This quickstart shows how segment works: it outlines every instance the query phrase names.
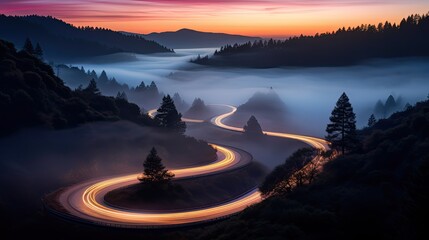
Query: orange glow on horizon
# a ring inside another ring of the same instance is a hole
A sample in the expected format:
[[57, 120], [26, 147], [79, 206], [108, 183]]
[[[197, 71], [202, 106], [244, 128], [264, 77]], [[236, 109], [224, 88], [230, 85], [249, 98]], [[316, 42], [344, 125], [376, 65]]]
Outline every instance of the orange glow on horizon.
[[376, 1], [358, 0], [236, 0], [222, 0], [218, 1], [204, 0], [148, 0], [144, 1], [120, 0], [97, 1], [93, 0], [65, 0], [60, 2], [52, 0], [36, 1], [37, 0], [19, 1], [5, 0], [0, 3], [1, 13], [9, 15], [26, 15], [30, 14], [49, 15], [59, 18], [76, 26], [89, 26], [109, 28], [113, 30], [143, 33], [174, 31], [185, 28], [208, 32], [220, 32], [252, 36], [271, 37], [283, 37], [302, 34], [307, 35], [334, 31], [341, 27], [352, 27], [364, 24], [376, 24], [387, 21], [398, 23], [405, 17], [412, 14], [426, 14], [429, 10], [429, 1], [419, 0], [402, 1], [398, 0], [380, 0]]

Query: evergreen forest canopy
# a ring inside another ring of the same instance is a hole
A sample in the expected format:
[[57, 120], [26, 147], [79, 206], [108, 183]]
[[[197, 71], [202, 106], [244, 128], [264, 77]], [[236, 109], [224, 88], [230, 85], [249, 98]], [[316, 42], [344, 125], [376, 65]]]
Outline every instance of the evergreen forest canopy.
[[429, 56], [429, 13], [421, 15], [416, 14], [403, 19], [399, 25], [387, 22], [376, 25], [363, 25], [355, 27], [341, 28], [335, 32], [329, 33], [317, 34], [313, 36], [306, 36], [292, 37], [284, 41], [271, 39], [232, 45], [223, 46], [220, 50], [215, 52], [213, 57], [203, 57], [199, 56], [191, 62], [199, 64], [217, 66], [235, 67], [266, 68], [286, 66], [302, 66], [307, 67], [330, 66], [338, 66], [353, 65], [368, 59], [383, 58], [416, 57]]
[[17, 46], [24, 46], [24, 41], [28, 38], [34, 42], [39, 42], [44, 51], [45, 56], [47, 60], [61, 61], [75, 59], [83, 59], [102, 55], [126, 52], [145, 54], [163, 52], [171, 52], [173, 51], [153, 41], [147, 40], [138, 36], [125, 35], [105, 28], [83, 27], [76, 27], [61, 20], [48, 16], [28, 15], [30, 16], [12, 16], [0, 15], [0, 38], [12, 42]]
[[30, 127], [41, 126], [53, 128], [63, 128], [76, 126], [83, 123], [95, 121], [110, 120], [110, 121], [123, 119], [132, 121], [142, 125], [154, 125], [154, 121], [147, 116], [141, 113], [140, 109], [136, 104], [130, 103], [125, 99], [121, 98], [106, 97], [101, 94], [94, 80], [90, 81], [88, 85], [84, 88], [80, 88], [73, 91], [65, 85], [61, 79], [55, 76], [51, 67], [40, 60], [40, 59], [26, 51], [17, 52], [13, 45], [7, 41], [0, 40], [0, 106], [3, 112], [0, 122], [0, 135], [4, 135], [25, 127]]

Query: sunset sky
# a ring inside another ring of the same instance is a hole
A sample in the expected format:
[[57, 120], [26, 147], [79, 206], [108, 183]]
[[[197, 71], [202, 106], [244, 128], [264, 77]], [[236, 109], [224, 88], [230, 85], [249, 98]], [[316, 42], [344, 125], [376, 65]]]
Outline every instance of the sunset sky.
[[398, 22], [404, 17], [413, 13], [423, 14], [429, 12], [429, 0], [222, 0], [218, 1], [212, 0], [73, 0], [0, 0], [0, 13], [8, 15], [26, 15], [30, 14], [49, 15], [62, 19], [77, 26], [96, 26], [132, 32], [145, 33], [165, 31], [173, 31], [183, 28], [189, 28], [202, 31], [222, 32], [265, 37], [278, 37], [302, 34], [311, 34], [335, 30], [343, 26], [354, 26], [363, 23], [376, 23], [387, 20], [394, 22]]

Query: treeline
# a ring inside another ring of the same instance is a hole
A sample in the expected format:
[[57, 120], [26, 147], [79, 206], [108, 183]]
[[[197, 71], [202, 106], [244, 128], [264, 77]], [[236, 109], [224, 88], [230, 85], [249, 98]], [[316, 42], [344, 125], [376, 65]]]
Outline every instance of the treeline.
[[429, 198], [429, 127], [429, 101], [427, 100], [410, 107], [404, 111], [393, 114], [390, 118], [377, 121], [370, 127], [357, 131], [358, 144], [346, 154], [335, 156], [321, 168], [313, 168], [318, 174], [314, 175], [309, 172], [305, 175], [296, 175], [297, 171], [315, 156], [314, 150], [304, 149], [295, 153], [269, 175], [260, 189], [265, 194], [275, 190], [281, 184], [281, 188], [286, 190], [270, 196], [261, 203], [251, 207], [232, 219], [200, 231], [198, 239], [371, 239], [427, 239], [426, 220], [429, 211], [426, 205]]
[[[108, 73], [104, 70], [99, 74], [93, 70], [86, 69], [83, 67], [69, 66], [62, 64], [52, 66], [56, 71], [57, 76], [64, 80], [66, 85], [73, 89], [82, 88], [88, 85], [91, 80], [95, 80], [96, 83], [102, 94], [108, 96], [121, 96], [147, 110], [158, 107], [162, 99], [165, 94], [160, 90], [154, 81], [151, 81], [148, 85], [142, 80], [139, 85], [132, 87], [125, 83], [121, 83], [114, 77], [109, 77]], [[189, 106], [181, 97], [179, 93], [174, 93], [173, 99], [178, 110], [183, 112], [187, 110]]]
[[146, 115], [141, 113], [140, 109], [136, 104], [130, 103], [122, 98], [117, 98], [102, 96], [95, 81], [90, 81], [88, 86], [72, 91], [70, 88], [66, 87], [61, 79], [55, 76], [53, 69], [35, 56], [25, 51], [17, 52], [13, 45], [7, 41], [0, 40], [0, 107], [2, 110], [2, 116], [0, 119], [0, 135], [4, 135], [25, 127], [43, 126], [50, 128], [62, 128], [75, 126], [82, 123], [94, 121], [126, 119], [142, 125], [153, 125], [154, 121]]
[[44, 47], [46, 59], [50, 60], [61, 61], [74, 59], [78, 59], [122, 52], [130, 52], [143, 54], [161, 52], [170, 52], [173, 51], [153, 41], [150, 41], [138, 36], [127, 36], [121, 33], [104, 28], [82, 27], [76, 27], [61, 20], [49, 16], [47, 17], [34, 15], [24, 16], [12, 16], [0, 15], [0, 38], [13, 42], [16, 46], [23, 46], [25, 38], [30, 38], [33, 42], [38, 42]]
[[334, 32], [330, 33], [317, 34], [313, 36], [306, 36], [292, 37], [286, 40], [263, 40], [241, 44], [229, 45], [223, 46], [220, 50], [215, 52], [213, 57], [209, 58], [208, 56], [203, 57], [199, 56], [191, 62], [205, 65], [265, 68], [285, 66], [339, 66], [356, 64], [367, 59], [380, 58], [413, 57], [429, 55], [429, 14], [420, 15], [416, 14], [403, 19], [399, 25], [390, 22], [380, 23], [377, 25], [363, 25], [355, 27], [341, 28]]

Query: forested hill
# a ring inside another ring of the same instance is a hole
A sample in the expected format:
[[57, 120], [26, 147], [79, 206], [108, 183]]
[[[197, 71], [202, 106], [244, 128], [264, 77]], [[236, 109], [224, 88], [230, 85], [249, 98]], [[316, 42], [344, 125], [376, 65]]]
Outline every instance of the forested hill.
[[34, 43], [38, 42], [43, 49], [47, 60], [53, 60], [57, 61], [62, 60], [77, 59], [121, 52], [130, 52], [143, 54], [163, 52], [170, 52], [171, 50], [153, 41], [150, 41], [138, 36], [128, 36], [108, 29], [87, 27], [79, 28], [65, 22], [56, 18], [33, 15], [29, 16], [12, 16], [0, 15], [0, 38], [13, 42], [19, 48], [24, 45], [24, 41], [28, 38]]
[[132, 121], [142, 125], [153, 125], [153, 120], [146, 115], [140, 114], [140, 109], [136, 104], [130, 103], [125, 99], [102, 96], [96, 85], [94, 80], [85, 88], [73, 91], [64, 85], [63, 81], [54, 75], [52, 68], [41, 61], [36, 57], [24, 51], [17, 52], [12, 43], [0, 40], [0, 108], [2, 112], [0, 119], [0, 136], [11, 133], [22, 128], [29, 127], [63, 128], [76, 126], [83, 123], [95, 121], [118, 120], [122, 119]]
[[200, 57], [194, 60], [195, 63], [206, 65], [233, 67], [266, 68], [286, 66], [339, 66], [356, 64], [365, 60], [377, 58], [389, 58], [429, 56], [429, 14], [424, 15], [412, 15], [402, 20], [399, 25], [388, 23], [373, 25], [363, 25], [352, 28], [343, 28], [331, 33], [317, 34], [314, 36], [307, 36], [293, 37], [283, 41], [279, 40], [258, 41], [239, 45], [228, 45], [221, 48], [220, 51], [216, 51], [213, 57]]
[[[429, 193], [429, 100], [418, 103], [404, 111], [393, 114], [390, 118], [380, 120], [373, 126], [359, 131], [360, 144], [354, 151], [329, 161], [312, 183], [269, 197], [264, 201], [247, 209], [238, 216], [217, 225], [204, 229], [196, 239], [244, 239], [248, 240], [259, 239], [407, 239], [428, 239], [427, 224]], [[300, 150], [291, 156], [268, 176], [260, 189], [268, 192], [291, 176], [288, 172], [306, 159], [308, 150]]]

